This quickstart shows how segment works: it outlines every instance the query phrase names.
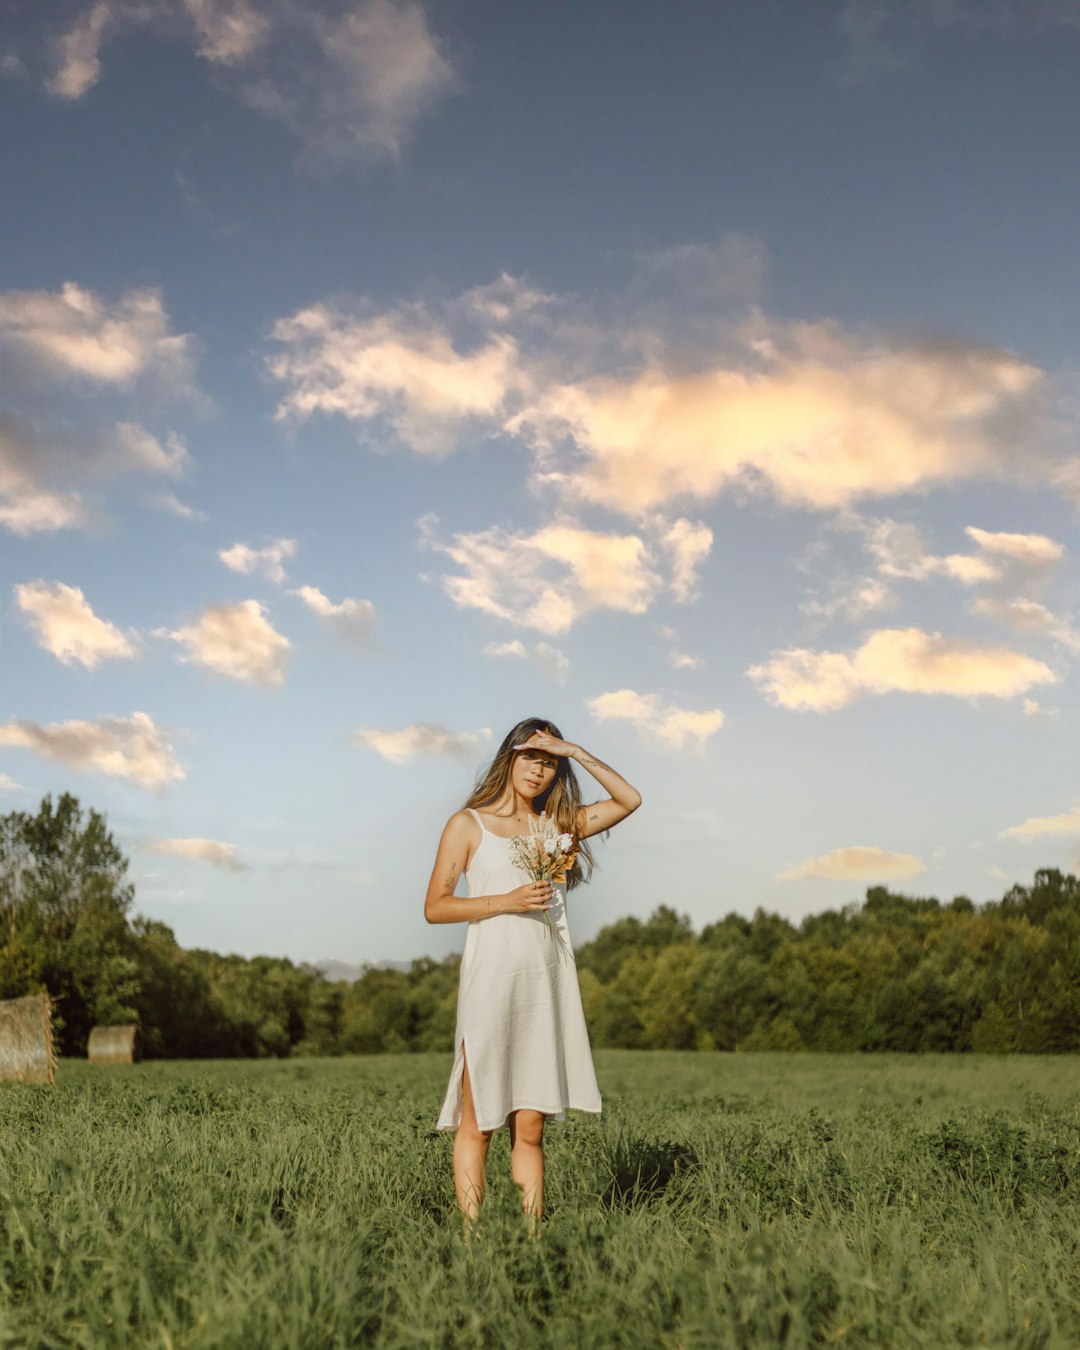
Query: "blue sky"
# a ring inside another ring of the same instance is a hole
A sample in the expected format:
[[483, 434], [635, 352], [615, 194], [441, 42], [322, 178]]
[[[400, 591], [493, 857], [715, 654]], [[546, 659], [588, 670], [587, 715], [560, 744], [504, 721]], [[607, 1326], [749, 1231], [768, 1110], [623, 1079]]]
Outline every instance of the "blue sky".
[[96, 0], [42, 7], [20, 0], [0, 18], [0, 541], [0, 807], [14, 810], [66, 789], [105, 812], [131, 860], [139, 910], [170, 923], [183, 945], [359, 962], [457, 950], [462, 930], [424, 925], [421, 901], [440, 828], [511, 723], [543, 714], [638, 785], [647, 805], [598, 849], [600, 868], [570, 916], [579, 942], [616, 917], [669, 903], [701, 923], [761, 906], [793, 918], [860, 898], [868, 884], [985, 901], [1041, 866], [1080, 867], [1080, 797], [1067, 753], [1076, 731], [1078, 392], [1075, 140], [1080, 3], [938, 0], [710, 4], [258, 3], [253, 0]]

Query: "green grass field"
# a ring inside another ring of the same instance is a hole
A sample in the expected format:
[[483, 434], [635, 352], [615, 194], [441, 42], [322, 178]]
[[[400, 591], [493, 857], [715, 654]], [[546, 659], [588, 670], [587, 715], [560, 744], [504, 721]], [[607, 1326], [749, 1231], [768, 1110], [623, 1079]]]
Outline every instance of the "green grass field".
[[1079, 1347], [1080, 1336], [1080, 1065], [1076, 1058], [725, 1055], [601, 1051], [596, 1057], [606, 1112], [548, 1127], [547, 1215], [538, 1239], [530, 1237], [508, 1177], [506, 1132], [496, 1135], [485, 1213], [467, 1241], [453, 1207], [449, 1137], [433, 1130], [450, 1056], [393, 1056], [364, 1059], [150, 1064], [124, 1069], [62, 1063], [56, 1089], [0, 1083], [0, 1346], [199, 1348], [396, 1346], [935, 1347]]

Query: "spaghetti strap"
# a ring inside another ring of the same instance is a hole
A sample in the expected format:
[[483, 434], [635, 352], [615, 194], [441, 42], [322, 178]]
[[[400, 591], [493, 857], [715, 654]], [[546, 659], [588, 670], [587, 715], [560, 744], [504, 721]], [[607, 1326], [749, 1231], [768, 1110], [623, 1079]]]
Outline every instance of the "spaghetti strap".
[[465, 808], [476, 820], [481, 829], [482, 832], [487, 832], [479, 813], [474, 809], [470, 807]]

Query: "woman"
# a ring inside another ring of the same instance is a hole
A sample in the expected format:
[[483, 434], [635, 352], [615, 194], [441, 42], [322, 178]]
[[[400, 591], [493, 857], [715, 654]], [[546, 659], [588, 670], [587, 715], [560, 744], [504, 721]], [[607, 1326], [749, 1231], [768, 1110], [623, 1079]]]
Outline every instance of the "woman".
[[[512, 728], [462, 810], [452, 815], [443, 832], [425, 902], [428, 923], [470, 922], [460, 970], [454, 1065], [438, 1128], [455, 1129], [454, 1176], [458, 1206], [467, 1219], [476, 1217], [483, 1195], [488, 1147], [495, 1128], [509, 1126], [512, 1177], [522, 1191], [525, 1211], [539, 1220], [542, 1212], [544, 1169], [542, 1142], [545, 1117], [565, 1118], [567, 1107], [598, 1113], [600, 1105], [565, 914], [564, 892], [587, 879], [594, 865], [586, 839], [616, 825], [639, 806], [642, 798], [616, 771], [562, 737], [557, 728], [545, 719], [529, 718]], [[533, 880], [511, 861], [508, 840], [529, 832], [529, 821], [544, 812], [577, 843], [577, 860], [565, 884]], [[586, 768], [610, 796], [584, 807], [571, 760]], [[468, 878], [468, 898], [453, 894], [462, 873]]]

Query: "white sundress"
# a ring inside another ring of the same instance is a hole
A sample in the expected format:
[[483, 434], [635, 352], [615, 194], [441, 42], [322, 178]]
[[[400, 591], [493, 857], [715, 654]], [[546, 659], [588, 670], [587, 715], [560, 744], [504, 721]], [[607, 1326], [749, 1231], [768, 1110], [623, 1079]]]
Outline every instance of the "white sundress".
[[[454, 1064], [437, 1128], [457, 1129], [462, 1115], [462, 1069], [467, 1057], [474, 1108], [479, 1129], [490, 1130], [504, 1126], [511, 1111], [529, 1108], [562, 1121], [568, 1108], [597, 1113], [601, 1107], [566, 916], [566, 888], [559, 883], [548, 911], [562, 941], [547, 926], [543, 912], [503, 914], [469, 922], [460, 970]], [[509, 840], [488, 831], [478, 813], [472, 811], [483, 833], [465, 874], [470, 896], [505, 894], [529, 880], [528, 874], [510, 861]]]

